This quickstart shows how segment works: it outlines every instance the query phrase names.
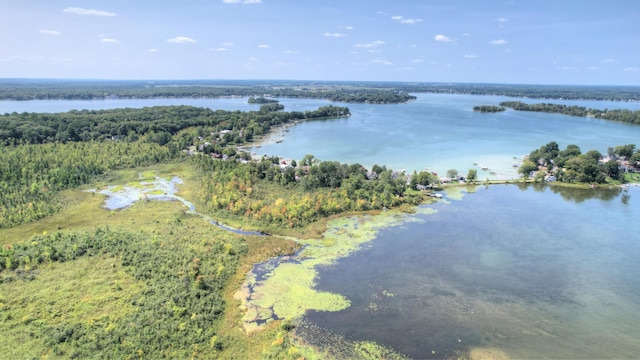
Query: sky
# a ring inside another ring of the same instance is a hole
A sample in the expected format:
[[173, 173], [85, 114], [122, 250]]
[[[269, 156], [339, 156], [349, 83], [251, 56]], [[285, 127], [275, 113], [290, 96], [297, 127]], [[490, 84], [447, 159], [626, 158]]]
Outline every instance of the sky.
[[442, 1], [416, 0], [316, 0], [0, 0], [0, 78], [129, 79], [141, 80], [204, 79], [272, 79], [295, 80], [449, 82], [541, 84], [640, 85], [640, 0], [454, 0]]

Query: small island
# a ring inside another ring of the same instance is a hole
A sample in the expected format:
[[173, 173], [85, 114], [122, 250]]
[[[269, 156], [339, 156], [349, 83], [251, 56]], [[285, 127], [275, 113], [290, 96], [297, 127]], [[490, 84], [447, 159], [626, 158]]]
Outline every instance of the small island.
[[501, 112], [506, 110], [506, 108], [501, 106], [489, 105], [483, 105], [479, 106], [475, 106], [473, 107], [473, 111], [491, 113]]
[[271, 99], [263, 97], [255, 97], [251, 96], [253, 97], [249, 97], [248, 102], [250, 104], [265, 104], [278, 103], [278, 100], [274, 99]]

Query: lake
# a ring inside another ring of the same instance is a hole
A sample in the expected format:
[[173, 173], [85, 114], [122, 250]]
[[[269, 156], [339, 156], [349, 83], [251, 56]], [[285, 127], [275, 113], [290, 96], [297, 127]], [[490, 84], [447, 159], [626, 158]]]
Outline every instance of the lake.
[[[351, 341], [374, 341], [414, 358], [455, 358], [475, 350], [496, 349], [510, 358], [564, 358], [569, 359], [636, 358], [640, 351], [640, 261], [640, 235], [633, 225], [640, 216], [640, 188], [632, 187], [627, 193], [620, 190], [552, 190], [543, 186], [537, 188], [512, 185], [479, 186], [475, 193], [465, 195], [461, 201], [441, 202], [430, 206], [438, 211], [433, 215], [414, 215], [422, 221], [383, 230], [367, 247], [332, 266], [320, 268], [316, 289], [345, 295], [352, 303], [348, 309], [338, 312], [311, 312], [305, 319], [330, 334], [339, 334]], [[317, 330], [307, 337], [319, 338]]]
[[[640, 351], [640, 262], [640, 236], [635, 226], [640, 215], [640, 188], [601, 190], [556, 190], [545, 187], [521, 187], [512, 184], [482, 187], [458, 200], [449, 200], [430, 205], [438, 213], [429, 215], [414, 215], [422, 221], [384, 229], [368, 246], [332, 266], [321, 268], [316, 288], [345, 295], [353, 305], [342, 312], [309, 313], [304, 320], [322, 331], [356, 341], [371, 340], [414, 358], [448, 358], [476, 350], [492, 349], [513, 358], [636, 358]], [[479, 113], [471, 111], [474, 105], [494, 105], [511, 98], [492, 96], [417, 94], [418, 99], [408, 104], [386, 105], [333, 103], [351, 108], [350, 118], [303, 122], [277, 131], [252, 151], [260, 154], [277, 155], [298, 160], [310, 153], [323, 160], [371, 165], [378, 164], [409, 171], [427, 169], [441, 173], [453, 168], [464, 174], [471, 168], [479, 169], [479, 178], [517, 178], [515, 164], [528, 152], [554, 140], [563, 148], [576, 143], [584, 152], [594, 149], [606, 154], [607, 147], [635, 143], [640, 139], [640, 126], [553, 114], [525, 112]], [[58, 112], [73, 109], [97, 109], [167, 105], [190, 105], [229, 110], [256, 110], [259, 105], [248, 105], [245, 97], [218, 99], [159, 99], [79, 101], [0, 101], [0, 112]], [[602, 109], [640, 109], [640, 103], [519, 99], [530, 103], [553, 102]], [[281, 99], [287, 110], [310, 110], [331, 103], [325, 100]]]

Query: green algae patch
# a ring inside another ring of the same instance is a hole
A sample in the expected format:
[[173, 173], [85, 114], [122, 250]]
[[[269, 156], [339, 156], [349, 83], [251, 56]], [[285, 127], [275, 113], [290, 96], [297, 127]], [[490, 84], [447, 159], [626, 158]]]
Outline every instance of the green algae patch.
[[320, 292], [313, 289], [316, 273], [313, 269], [293, 263], [286, 263], [281, 265], [276, 269], [271, 281], [266, 281], [261, 288], [260, 296], [254, 299], [253, 304], [260, 308], [271, 308], [274, 315], [280, 318], [299, 318], [309, 309], [314, 309], [320, 311], [338, 311], [346, 308], [350, 306], [350, 302], [344, 297], [340, 295], [327, 292]]
[[317, 273], [316, 266], [334, 264], [336, 260], [347, 256], [375, 238], [381, 229], [417, 219], [407, 214], [391, 211], [376, 215], [359, 215], [334, 219], [327, 223], [327, 229], [321, 239], [309, 240], [295, 240], [304, 247], [299, 253], [292, 257], [281, 258], [276, 265], [262, 266], [262, 273], [258, 277], [254, 271], [250, 273], [235, 298], [241, 300], [245, 315], [243, 319], [244, 330], [248, 332], [259, 329], [262, 325], [278, 319], [300, 319], [308, 310], [323, 311], [339, 311], [350, 307], [350, 302], [343, 295], [315, 290]]
[[464, 196], [467, 193], [475, 193], [477, 189], [478, 185], [469, 185], [465, 186], [453, 186], [445, 188], [447, 199], [461, 201]]

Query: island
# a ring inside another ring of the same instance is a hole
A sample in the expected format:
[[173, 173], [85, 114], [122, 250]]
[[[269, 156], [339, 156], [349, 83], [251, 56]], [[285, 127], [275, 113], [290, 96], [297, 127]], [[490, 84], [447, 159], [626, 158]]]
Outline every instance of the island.
[[479, 106], [475, 106], [473, 107], [473, 111], [479, 112], [483, 112], [492, 113], [501, 112], [506, 110], [506, 108], [502, 106], [488, 105], [483, 105]]

